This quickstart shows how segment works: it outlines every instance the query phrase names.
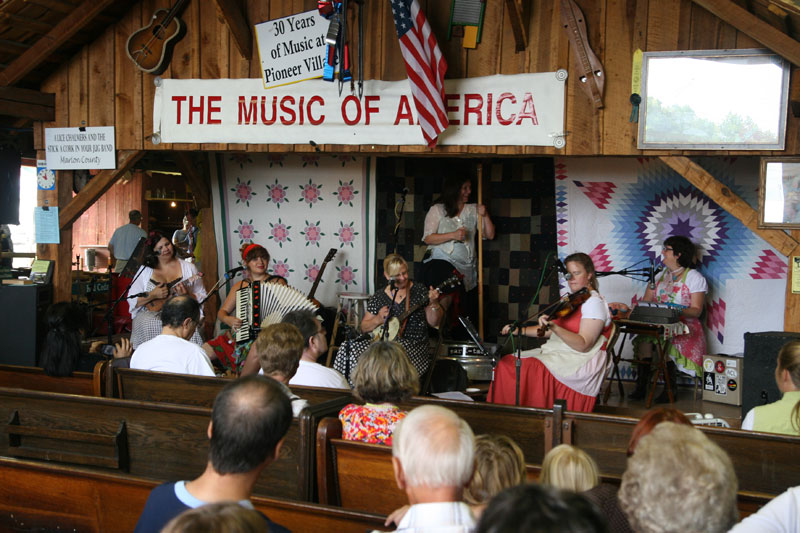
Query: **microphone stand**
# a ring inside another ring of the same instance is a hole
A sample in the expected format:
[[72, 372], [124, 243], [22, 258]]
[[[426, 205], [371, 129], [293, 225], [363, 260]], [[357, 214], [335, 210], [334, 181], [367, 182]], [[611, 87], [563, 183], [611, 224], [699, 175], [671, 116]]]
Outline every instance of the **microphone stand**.
[[199, 304], [201, 308], [206, 302], [210, 298], [219, 292], [223, 283], [227, 283], [231, 278], [235, 277], [236, 274], [231, 274], [230, 271], [224, 274], [215, 284], [212, 288], [207, 294], [206, 298], [203, 299]]
[[[113, 335], [114, 311], [117, 306], [125, 298], [134, 282], [143, 272], [143, 268], [138, 268], [137, 272], [125, 289], [111, 305], [106, 313], [105, 317], [107, 324], [107, 344], [113, 344]], [[113, 274], [112, 276], [112, 287], [113, 285]], [[111, 290], [110, 286], [109, 290]]]

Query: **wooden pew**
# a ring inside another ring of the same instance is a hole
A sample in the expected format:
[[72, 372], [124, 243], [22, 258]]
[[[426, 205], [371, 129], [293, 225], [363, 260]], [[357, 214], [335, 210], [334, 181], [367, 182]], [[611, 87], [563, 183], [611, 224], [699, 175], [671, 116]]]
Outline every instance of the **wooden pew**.
[[[18, 389], [0, 388], [0, 420], [7, 421], [0, 443], [0, 456], [32, 459], [57, 463], [82, 466], [104, 472], [125, 472], [135, 476], [161, 481], [191, 479], [200, 474], [206, 466], [208, 449], [207, 430], [211, 415], [210, 408], [68, 395]], [[254, 494], [311, 501], [314, 497], [315, 480], [314, 441], [318, 420], [327, 416], [336, 416], [347, 399], [336, 399], [311, 406], [293, 421], [282, 448], [280, 458], [266, 469], [254, 487]]]
[[[698, 426], [705, 435], [727, 452], [731, 459], [738, 479], [740, 491], [751, 493], [757, 498], [761, 495], [775, 496], [796, 485], [800, 479], [800, 463], [796, 459], [800, 445], [800, 438], [788, 436], [705, 426]], [[631, 433], [639, 419], [629, 417], [569, 412], [564, 415], [562, 426], [562, 442], [580, 447], [595, 459], [604, 475], [622, 476], [627, 466], [627, 448]]]
[[102, 396], [104, 392], [104, 379], [108, 364], [105, 360], [97, 363], [93, 372], [75, 372], [72, 376], [62, 377], [47, 376], [40, 367], [32, 367], [12, 365], [0, 365], [0, 387], [10, 387], [53, 392], [91, 396]]
[[[317, 470], [319, 497], [321, 503], [340, 506], [359, 511], [369, 511], [388, 514], [407, 503], [406, 495], [396, 485], [391, 459], [391, 447], [341, 439], [341, 425], [338, 419], [331, 418], [320, 421], [317, 434]], [[740, 491], [736, 500], [741, 519], [756, 511], [771, 499], [771, 495]], [[538, 479], [541, 469], [538, 465], [525, 464], [529, 483]], [[622, 477], [602, 475], [602, 482], [619, 486]], [[604, 465], [599, 464], [601, 471], [605, 471]]]
[[[0, 458], [0, 479], [8, 480], [0, 485], [0, 531], [79, 531], [84, 532], [133, 531], [150, 492], [157, 482], [121, 474], [100, 473], [54, 465]], [[328, 506], [270, 498], [252, 497], [255, 507], [276, 522], [297, 533], [328, 531], [361, 533], [369, 530], [382, 528], [385, 517], [371, 513], [364, 513]]]
[[[112, 370], [117, 378], [119, 398], [141, 401], [160, 402], [208, 407], [212, 407], [215, 397], [226, 384], [230, 383], [230, 379], [149, 371], [126, 368], [116, 368]], [[312, 404], [316, 404], [343, 397], [350, 398], [350, 391], [324, 388], [292, 386], [291, 390], [301, 398], [307, 400]]]

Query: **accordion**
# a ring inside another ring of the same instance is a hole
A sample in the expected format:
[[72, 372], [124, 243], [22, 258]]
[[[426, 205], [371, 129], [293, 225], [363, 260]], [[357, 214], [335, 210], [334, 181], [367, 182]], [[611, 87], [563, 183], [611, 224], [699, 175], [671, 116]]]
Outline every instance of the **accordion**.
[[248, 287], [243, 287], [236, 292], [236, 317], [242, 320], [242, 326], [236, 330], [235, 339], [237, 343], [247, 342], [255, 339], [262, 327], [280, 322], [287, 313], [297, 310], [309, 310], [314, 311], [318, 308], [302, 293], [293, 287], [272, 283], [254, 281]]

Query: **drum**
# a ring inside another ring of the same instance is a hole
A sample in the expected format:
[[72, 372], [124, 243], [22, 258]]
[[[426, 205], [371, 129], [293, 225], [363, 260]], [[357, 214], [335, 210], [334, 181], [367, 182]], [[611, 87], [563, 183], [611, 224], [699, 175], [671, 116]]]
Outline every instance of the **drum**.
[[450, 360], [459, 363], [467, 373], [468, 378], [472, 381], [491, 381], [492, 377], [493, 362], [491, 357], [484, 355], [476, 344], [472, 343], [459, 344], [451, 343], [442, 343], [439, 350], [439, 360]]

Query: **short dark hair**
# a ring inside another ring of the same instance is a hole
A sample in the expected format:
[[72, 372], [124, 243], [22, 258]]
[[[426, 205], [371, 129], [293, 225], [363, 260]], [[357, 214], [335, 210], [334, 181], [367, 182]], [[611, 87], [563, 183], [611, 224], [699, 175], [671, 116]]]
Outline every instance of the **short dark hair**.
[[536, 484], [527, 484], [509, 488], [495, 496], [481, 515], [476, 531], [480, 533], [511, 533], [524, 532], [547, 533], [608, 533], [607, 521], [598, 508], [584, 496], [555, 488]]
[[129, 211], [128, 218], [129, 216], [129, 221], [132, 223], [136, 223], [140, 222], [142, 218], [142, 213], [138, 210], [134, 209], [134, 210]]
[[309, 310], [296, 310], [288, 313], [283, 317], [282, 322], [294, 325], [300, 332], [305, 342], [305, 347], [309, 347], [311, 338], [317, 335], [319, 330], [319, 320], [313, 312]]
[[290, 401], [277, 382], [265, 376], [253, 375], [238, 379], [224, 387], [215, 400], [212, 411], [212, 426], [210, 443], [209, 458], [215, 471], [221, 474], [232, 474], [249, 472], [257, 467], [273, 454], [278, 443], [285, 435], [292, 421], [292, 409]]
[[683, 267], [688, 268], [692, 267], [696, 261], [697, 248], [687, 237], [678, 235], [667, 237], [664, 242], [664, 246], [668, 246], [672, 248], [673, 255], [677, 257], [678, 264]]
[[167, 299], [162, 308], [161, 315], [162, 325], [175, 328], [180, 326], [186, 318], [191, 318], [194, 322], [199, 322], [200, 318], [200, 307], [198, 302], [193, 298], [187, 295], [177, 295]]

